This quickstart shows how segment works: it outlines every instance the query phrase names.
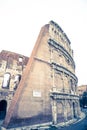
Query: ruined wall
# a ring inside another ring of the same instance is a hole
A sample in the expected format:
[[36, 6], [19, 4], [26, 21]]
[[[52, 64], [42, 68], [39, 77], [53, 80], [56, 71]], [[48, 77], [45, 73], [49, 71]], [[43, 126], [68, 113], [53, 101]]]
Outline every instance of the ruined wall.
[[[0, 104], [2, 107], [2, 102], [6, 102], [7, 106], [6, 106], [6, 111], [8, 111], [9, 106], [16, 90], [21, 79], [21, 78], [23, 71], [24, 70], [29, 58], [25, 56], [15, 53], [9, 51], [3, 50], [2, 52], [1, 50], [0, 57]], [[1, 108], [0, 111], [1, 113], [5, 111], [3, 109], [5, 109], [4, 107], [1, 111]]]

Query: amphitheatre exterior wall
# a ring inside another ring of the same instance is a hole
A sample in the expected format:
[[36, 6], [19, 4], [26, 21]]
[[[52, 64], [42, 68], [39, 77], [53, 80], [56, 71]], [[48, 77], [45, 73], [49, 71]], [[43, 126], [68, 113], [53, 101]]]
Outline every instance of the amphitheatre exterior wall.
[[79, 98], [77, 94], [77, 86], [78, 80], [75, 74], [75, 63], [73, 59], [73, 50], [71, 49], [71, 45], [70, 41], [67, 36], [59, 26], [59, 25], [52, 21], [50, 21], [47, 25], [43, 26], [41, 30], [37, 40], [34, 48], [28, 62], [19, 85], [13, 98], [9, 109], [6, 115], [6, 117], [3, 124], [3, 128], [7, 128], [10, 129], [14, 127], [32, 125], [51, 122], [55, 125], [59, 123], [60, 122], [62, 122], [76, 118], [77, 118], [81, 115], [79, 104]]

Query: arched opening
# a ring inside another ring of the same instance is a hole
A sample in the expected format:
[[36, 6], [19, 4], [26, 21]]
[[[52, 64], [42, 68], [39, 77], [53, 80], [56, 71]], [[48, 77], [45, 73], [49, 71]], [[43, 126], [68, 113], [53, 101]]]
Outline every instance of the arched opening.
[[57, 102], [57, 122], [59, 123], [64, 121], [63, 106], [62, 102]]
[[70, 102], [67, 102], [67, 119], [70, 120], [72, 118], [71, 113], [71, 107]]
[[5, 100], [1, 100], [3, 101], [0, 101], [0, 120], [3, 120], [4, 119], [6, 115], [7, 103]]
[[11, 77], [10, 73], [5, 73], [4, 76], [2, 87], [5, 88], [9, 88], [10, 81], [10, 77]]
[[76, 118], [75, 106], [75, 103], [73, 101], [73, 117]]
[[73, 82], [72, 78], [71, 80], [70, 78], [70, 88], [72, 95], [74, 93]]
[[14, 86], [14, 90], [16, 90], [21, 79], [21, 75], [19, 74], [18, 73], [15, 77]]

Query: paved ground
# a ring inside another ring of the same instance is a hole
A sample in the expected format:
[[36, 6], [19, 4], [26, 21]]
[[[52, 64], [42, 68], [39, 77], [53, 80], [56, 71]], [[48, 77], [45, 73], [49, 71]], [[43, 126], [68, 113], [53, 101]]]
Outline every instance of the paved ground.
[[44, 129], [47, 130], [87, 130], [87, 116], [86, 118], [79, 122], [71, 124], [71, 125], [57, 128], [53, 127], [52, 127], [49, 129]]
[[71, 124], [71, 125], [57, 128], [53, 127], [52, 127], [49, 129], [44, 129], [47, 130], [87, 130], [87, 116], [86, 118], [79, 122]]
[[86, 118], [79, 122], [72, 124], [68, 126], [66, 126], [62, 128], [58, 128], [57, 130], [87, 130], [87, 116]]
[[[43, 129], [40, 130], [87, 130], [87, 116], [82, 120], [77, 122], [76, 122], [70, 125], [66, 125], [66, 126], [55, 128], [57, 127], [52, 127], [48, 129], [49, 128]], [[0, 124], [2, 124], [2, 121], [0, 121]], [[87, 115], [87, 113], [85, 114]]]

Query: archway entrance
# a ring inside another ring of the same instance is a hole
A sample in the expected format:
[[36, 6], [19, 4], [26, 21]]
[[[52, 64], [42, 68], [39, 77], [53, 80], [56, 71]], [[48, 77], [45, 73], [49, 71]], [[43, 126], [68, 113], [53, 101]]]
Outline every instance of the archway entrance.
[[0, 103], [0, 120], [3, 120], [4, 119], [6, 115], [7, 103], [5, 100], [1, 100]]
[[76, 118], [75, 106], [75, 103], [73, 101], [73, 117]]

